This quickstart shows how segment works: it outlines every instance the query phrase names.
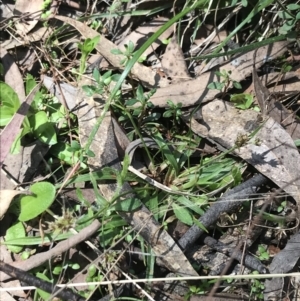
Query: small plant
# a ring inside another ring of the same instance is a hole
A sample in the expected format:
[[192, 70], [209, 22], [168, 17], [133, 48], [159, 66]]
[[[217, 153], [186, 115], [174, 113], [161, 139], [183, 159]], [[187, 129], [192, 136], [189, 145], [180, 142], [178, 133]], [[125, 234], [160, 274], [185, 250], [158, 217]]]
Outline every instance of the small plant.
[[43, 5], [42, 3], [42, 8], [43, 12], [41, 16], [42, 19], [44, 19], [48, 18], [51, 14], [50, 6], [52, 2], [51, 0], [44, 0]]
[[[250, 296], [255, 296], [257, 299], [262, 300], [264, 299], [264, 294], [263, 296], [264, 287], [265, 289], [263, 282], [262, 284], [262, 279], [252, 279], [251, 282], [251, 287]], [[259, 272], [257, 271], [253, 271], [252, 274], [255, 275], [259, 274]]]
[[300, 5], [295, 3], [291, 3], [286, 6], [286, 9], [278, 12], [278, 16], [284, 23], [278, 30], [280, 34], [287, 34], [291, 32], [293, 28], [299, 26], [300, 14]]
[[[55, 124], [59, 124], [60, 130], [65, 130], [68, 126], [65, 107], [55, 98], [46, 94], [42, 90], [37, 92], [32, 103], [27, 116], [24, 120], [22, 127], [11, 148], [11, 153], [15, 154], [20, 151], [21, 143], [21, 139], [26, 136], [30, 137], [34, 139], [38, 139], [42, 142], [51, 146], [56, 144], [58, 141]], [[15, 92], [10, 86], [0, 81], [0, 101], [1, 105], [0, 108], [1, 112], [0, 117], [0, 126], [3, 127], [9, 123], [20, 106], [20, 101], [17, 94]], [[36, 85], [36, 81], [29, 73], [26, 78], [25, 88], [27, 96]], [[69, 117], [74, 119], [74, 115], [70, 114]]]
[[267, 250], [264, 246], [260, 245], [258, 247], [258, 252], [257, 250], [258, 256], [258, 257], [261, 261], [266, 260], [268, 260], [270, 258], [269, 254]]
[[279, 206], [277, 208], [277, 212], [280, 213], [284, 211], [287, 207], [287, 203], [288, 202], [285, 201], [281, 202]]
[[253, 95], [245, 93], [240, 93], [242, 94], [237, 94], [231, 95], [230, 100], [232, 102], [233, 102], [235, 107], [239, 109], [244, 110], [249, 109], [253, 104]]
[[[134, 51], [135, 47], [134, 43], [131, 41], [129, 41], [128, 44], [126, 44], [124, 45], [125, 49], [126, 50], [122, 51], [119, 49], [114, 49], [110, 52], [113, 54], [118, 55], [123, 55], [124, 57], [120, 62], [121, 65], [125, 66], [128, 62], [130, 60], [131, 60], [135, 53]], [[144, 61], [145, 59], [145, 57], [141, 56], [138, 60], [140, 63]]]
[[236, 89], [241, 89], [242, 87], [240, 83], [231, 79], [230, 77], [231, 75], [231, 71], [221, 70], [223, 71], [216, 71], [215, 74], [220, 77], [221, 81], [222, 82], [214, 82], [210, 83], [207, 87], [209, 89], [214, 89], [225, 92], [227, 91], [230, 85], [231, 82]]
[[[120, 76], [119, 74], [115, 74], [113, 75], [111, 70], [107, 71], [102, 76], [97, 68], [96, 67], [93, 71], [93, 77], [96, 82], [96, 85], [86, 85], [81, 88], [86, 92], [87, 96], [92, 96], [96, 94], [105, 95], [109, 94], [110, 90], [110, 85], [112, 81], [117, 82]], [[120, 95], [120, 91], [118, 91], [117, 96]]]
[[216, 280], [202, 280], [200, 284], [196, 286], [197, 285], [193, 285], [189, 286], [189, 290], [190, 290], [184, 298], [184, 300], [188, 300], [189, 299], [191, 295], [203, 295], [208, 293], [212, 286], [215, 281]]
[[78, 43], [78, 47], [81, 51], [81, 54], [79, 72], [80, 76], [85, 72], [86, 68], [86, 64], [88, 56], [95, 48], [100, 39], [100, 36], [97, 36], [93, 38], [92, 39], [88, 38], [82, 43]]
[[171, 100], [167, 100], [168, 107], [165, 112], [164, 111], [163, 117], [168, 118], [173, 117], [174, 124], [178, 123], [182, 114], [182, 103], [174, 104]]

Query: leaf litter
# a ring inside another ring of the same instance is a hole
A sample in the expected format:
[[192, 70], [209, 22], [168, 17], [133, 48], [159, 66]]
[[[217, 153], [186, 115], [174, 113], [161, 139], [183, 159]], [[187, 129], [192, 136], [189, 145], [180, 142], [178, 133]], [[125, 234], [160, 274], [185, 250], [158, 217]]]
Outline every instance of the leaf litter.
[[[137, 79], [147, 87], [157, 87], [157, 92], [149, 98], [153, 105], [162, 108], [168, 107], [166, 100], [172, 100], [175, 105], [181, 103], [183, 108], [201, 104], [197, 119], [188, 112], [184, 114], [184, 120], [193, 132], [224, 150], [232, 149], [235, 155], [246, 161], [262, 174], [295, 199], [299, 211], [299, 154], [293, 140], [299, 139], [297, 119], [262, 85], [256, 70], [267, 61], [276, 59], [284, 53], [289, 42], [283, 41], [259, 48], [256, 53], [255, 67], [253, 69], [253, 50], [234, 57], [220, 66], [216, 66], [194, 79], [190, 77], [181, 48], [173, 36], [166, 49], [161, 64], [168, 79], [152, 69], [141, 64], [136, 64], [131, 73], [132, 79]], [[119, 212], [120, 216], [139, 233], [160, 259], [157, 263], [178, 274], [185, 275], [199, 275], [189, 263], [190, 257], [181, 250], [172, 236], [158, 223], [145, 205], [141, 205], [139, 209], [131, 213]], [[118, 153], [122, 153], [130, 142], [114, 118], [107, 114], [92, 145], [94, 157], [89, 157], [88, 164], [91, 172], [109, 166], [121, 170]], [[239, 110], [226, 101], [217, 99], [218, 92], [207, 89], [207, 83], [221, 79], [215, 74], [216, 70], [229, 72], [233, 81], [239, 82], [252, 75], [256, 97], [264, 115], [251, 110], [244, 111]], [[79, 121], [79, 135], [82, 148], [84, 147], [97, 117], [101, 114], [102, 107], [92, 99], [82, 95], [74, 105], [74, 96], [82, 92], [79, 84], [77, 88], [67, 83], [61, 83], [61, 90], [57, 88], [57, 83], [45, 75], [42, 82], [59, 97], [63, 97], [62, 92], [70, 110], [76, 108]], [[290, 250], [292, 244], [298, 243], [296, 234], [287, 244], [283, 251], [278, 253], [269, 269], [273, 272], [289, 272], [294, 266], [299, 255]], [[1, 146], [6, 141], [4, 150], [1, 147], [1, 164], [7, 155], [11, 144], [19, 128], [23, 118], [16, 114], [10, 124], [1, 132]], [[115, 68], [122, 70], [125, 67], [120, 64], [120, 59], [109, 52], [118, 47], [102, 35], [96, 48], [103, 57]], [[80, 21], [75, 21], [68, 17], [56, 15], [56, 18], [70, 24], [79, 31], [84, 38], [92, 38], [99, 34]], [[162, 26], [167, 19], [161, 18], [146, 25], [143, 32], [138, 29], [139, 35], [131, 35], [129, 39], [134, 42], [155, 31], [156, 26]], [[100, 184], [99, 189], [104, 199], [109, 200], [113, 197], [116, 190], [122, 191], [124, 187], [113, 184]], [[38, 25], [37, 20], [32, 20], [25, 26], [21, 19], [19, 27], [24, 38], [30, 30]], [[222, 241], [214, 241], [207, 235], [203, 241], [213, 249], [221, 252]], [[281, 292], [282, 282], [276, 284], [266, 282], [267, 289]], [[229, 258], [225, 256], [223, 263], [210, 257], [211, 266], [223, 266]], [[282, 269], [283, 258], [290, 258], [290, 264]], [[161, 44], [162, 39], [153, 49], [148, 48], [148, 57]], [[120, 142], [117, 147], [114, 140], [117, 132]], [[15, 46], [14, 41], [10, 41], [6, 49]], [[25, 1], [17, 1], [17, 5], [25, 5]], [[126, 191], [132, 190], [125, 181]], [[169, 37], [171, 31], [167, 31], [165, 38]], [[45, 258], [53, 253], [45, 252]], [[242, 263], [241, 257], [233, 257]], [[202, 253], [201, 258], [209, 255]], [[9, 204], [10, 197], [5, 196]], [[66, 88], [71, 92], [66, 95]], [[230, 257], [235, 255], [230, 251]], [[18, 261], [12, 265], [18, 266]], [[34, 266], [30, 265], [24, 271]], [[88, 111], [81, 112], [83, 108]], [[190, 300], [195, 300], [196, 295]], [[102, 100], [107, 101], [106, 96]], [[133, 201], [137, 198], [132, 196]]]

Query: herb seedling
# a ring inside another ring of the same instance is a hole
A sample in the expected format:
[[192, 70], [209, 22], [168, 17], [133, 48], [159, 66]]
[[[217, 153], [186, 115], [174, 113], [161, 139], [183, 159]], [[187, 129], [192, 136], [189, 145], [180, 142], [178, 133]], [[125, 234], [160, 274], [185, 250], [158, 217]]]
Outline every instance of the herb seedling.
[[230, 100], [232, 102], [233, 102], [236, 108], [244, 110], [249, 109], [253, 104], [253, 95], [245, 93], [240, 93], [242, 94], [237, 94], [231, 95]]
[[[264, 289], [265, 288], [263, 282], [262, 284], [262, 279], [252, 279], [251, 282], [251, 289], [250, 296], [255, 296], [257, 299], [262, 300], [264, 299], [263, 293]], [[256, 275], [260, 273], [258, 271], [254, 271], [253, 270], [252, 274]]]
[[[134, 50], [135, 48], [134, 42], [130, 41], [128, 42], [129, 43], [124, 45], [125, 49], [126, 50], [122, 51], [119, 49], [114, 49], [110, 52], [113, 54], [118, 55], [123, 55], [124, 57], [120, 62], [121, 65], [125, 66], [128, 62], [128, 61], [132, 59], [132, 58], [135, 54]], [[138, 60], [139, 63], [143, 62], [145, 59], [144, 55], [143, 57], [142, 55]]]
[[258, 257], [261, 261], [266, 260], [268, 260], [270, 258], [269, 254], [267, 250], [264, 246], [260, 245], [258, 247], [258, 252], [257, 250], [258, 256]]
[[236, 81], [231, 79], [231, 72], [229, 71], [223, 70], [221, 71], [216, 71], [215, 74], [220, 77], [221, 81], [219, 82], [214, 82], [210, 83], [207, 87], [209, 89], [215, 89], [221, 91], [226, 92], [230, 86], [230, 84], [231, 82], [236, 89], [241, 89], [242, 87], [240, 83]]
[[165, 112], [164, 111], [163, 117], [168, 118], [173, 117], [174, 124], [178, 123], [182, 114], [182, 103], [174, 104], [171, 100], [167, 100], [168, 107]]
[[85, 72], [86, 68], [86, 62], [89, 54], [92, 52], [99, 41], [100, 40], [100, 36], [97, 36], [93, 38], [92, 39], [88, 38], [82, 43], [78, 43], [78, 47], [81, 51], [80, 65], [79, 70], [79, 74], [80, 76]]

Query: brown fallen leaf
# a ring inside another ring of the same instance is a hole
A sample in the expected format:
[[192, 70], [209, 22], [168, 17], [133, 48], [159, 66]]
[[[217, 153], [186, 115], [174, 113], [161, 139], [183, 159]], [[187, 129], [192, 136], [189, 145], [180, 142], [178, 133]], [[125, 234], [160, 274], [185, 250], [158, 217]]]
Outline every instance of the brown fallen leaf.
[[188, 71], [186, 63], [181, 47], [178, 45], [176, 36], [174, 36], [170, 41], [163, 56], [162, 61], [161, 61], [163, 69], [167, 76], [171, 77], [174, 84], [185, 80], [190, 79], [190, 75]]
[[[100, 39], [98, 43], [95, 48], [100, 52], [103, 57], [110, 62], [113, 66], [122, 70], [125, 67], [119, 63], [123, 57], [123, 56], [113, 54], [110, 52], [114, 49], [118, 49], [118, 46], [101, 35], [96, 31], [92, 29], [83, 23], [67, 17], [61, 16], [55, 16], [55, 18], [60, 20], [72, 26], [78, 30], [84, 38], [93, 38], [100, 35]], [[153, 70], [139, 63], [136, 63], [131, 70], [131, 74], [142, 82], [145, 86], [150, 87], [165, 87], [169, 86], [169, 81], [163, 78]]]
[[38, 21], [39, 16], [40, 17], [42, 13], [42, 9], [44, 1], [42, 0], [16, 0], [14, 11], [15, 16], [19, 16], [25, 13], [25, 12], [29, 14], [30, 20], [22, 21], [20, 18], [20, 20], [16, 25], [17, 30], [18, 34], [22, 36], [27, 34], [30, 30], [34, 28]]
[[52, 27], [38, 27], [37, 25], [37, 27], [33, 29], [30, 33], [28, 33], [24, 39], [20, 38], [21, 39], [13, 39], [7, 40], [2, 43], [1, 44], [1, 48], [8, 50], [19, 46], [23, 46], [37, 41], [45, 41], [48, 37], [54, 30]]
[[[118, 44], [118, 46], [121, 50], [125, 50], [124, 44], [128, 44], [129, 41], [133, 42], [136, 46], [136, 50], [137, 49], [142, 46], [144, 42], [146, 42], [150, 35], [154, 34], [158, 29], [166, 23], [169, 19], [164, 17], [157, 17], [150, 21], [143, 24], [126, 36], [122, 42]], [[162, 41], [166, 39], [170, 36], [173, 31], [173, 27], [169, 27], [159, 38], [158, 40], [151, 44], [152, 45], [148, 48], [146, 50], [143, 54], [143, 56], [147, 56], [155, 51], [155, 49], [156, 49], [163, 44]]]
[[[275, 255], [272, 262], [269, 266], [269, 270], [270, 274], [285, 274], [291, 272], [295, 267], [300, 257], [300, 233], [298, 232], [290, 238], [284, 249]], [[283, 295], [284, 290], [282, 288], [284, 285], [284, 277], [280, 278], [271, 278], [266, 280], [265, 283], [264, 296], [264, 300], [285, 300]], [[296, 282], [298, 282], [297, 279], [296, 277]]]
[[271, 117], [285, 128], [287, 132], [293, 139], [293, 140], [300, 139], [300, 124], [298, 120], [294, 118], [294, 114], [288, 111], [277, 99], [275, 95], [271, 94], [267, 88], [263, 85], [260, 79], [257, 74], [255, 67], [253, 69], [253, 82], [256, 98], [261, 110], [262, 114], [266, 115]]
[[[235, 57], [230, 61], [211, 71], [203, 74], [197, 78], [186, 81], [180, 83], [172, 84], [165, 88], [161, 87], [156, 92], [149, 100], [156, 106], [161, 107], [166, 107], [167, 103], [167, 100], [171, 100], [175, 104], [182, 103], [183, 107], [186, 107], [207, 102], [214, 99], [219, 92], [218, 90], [211, 90], [206, 87], [212, 82], [220, 82], [221, 80], [215, 73], [215, 71], [220, 70], [228, 72], [231, 72], [230, 77], [233, 80], [239, 82], [243, 80], [252, 73], [252, 66], [254, 50]], [[256, 67], [258, 68], [267, 61], [275, 58], [281, 55], [286, 51], [286, 46], [290, 43], [287, 41], [282, 41], [266, 46], [264, 46], [258, 49], [256, 55]]]
[[[210, 140], [227, 149], [231, 149], [239, 144], [239, 147], [234, 150], [235, 153], [257, 169], [257, 170], [270, 179], [282, 189], [295, 198], [299, 207], [300, 203], [300, 176], [300, 155], [291, 137], [273, 118], [269, 117], [263, 123], [260, 119], [262, 115], [252, 110], [238, 110], [230, 103], [219, 100], [215, 100], [201, 107], [202, 120], [198, 120], [185, 118], [187, 123], [195, 133]], [[258, 130], [255, 136], [251, 138], [248, 136], [256, 130]], [[242, 136], [245, 141], [238, 141]]]

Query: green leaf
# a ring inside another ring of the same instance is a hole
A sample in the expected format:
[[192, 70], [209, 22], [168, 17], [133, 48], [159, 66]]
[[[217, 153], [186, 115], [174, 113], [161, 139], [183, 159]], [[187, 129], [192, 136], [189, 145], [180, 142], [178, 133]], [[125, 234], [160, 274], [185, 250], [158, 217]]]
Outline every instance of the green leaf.
[[236, 104], [237, 104], [236, 107], [242, 109], [246, 109], [250, 108], [253, 103], [253, 95], [245, 93], [240, 93], [242, 94], [237, 94], [231, 95], [230, 100], [232, 102]]
[[135, 197], [131, 198], [125, 199], [118, 201], [114, 206], [113, 204], [113, 209], [119, 211], [127, 211], [131, 212], [140, 208], [142, 205], [141, 201], [137, 198], [133, 198]]
[[[5, 240], [11, 240], [24, 237], [26, 236], [26, 232], [22, 222], [18, 222], [13, 225], [6, 231]], [[8, 245], [7, 247], [10, 251], [14, 253], [18, 253], [22, 251], [23, 247], [22, 246], [12, 245]]]
[[89, 54], [95, 47], [99, 41], [100, 39], [100, 35], [91, 39], [89, 38], [86, 39], [83, 44], [78, 44], [79, 49], [86, 54]]
[[89, 266], [88, 271], [88, 276], [91, 277], [95, 276], [98, 270], [94, 264], [93, 264]]
[[[177, 152], [170, 148], [163, 138], [161, 134], [158, 132], [157, 131], [154, 135], [154, 139], [157, 144], [158, 145], [161, 152], [166, 159], [167, 163], [173, 168], [176, 174], [176, 176], [179, 172], [179, 165], [177, 159], [179, 156], [178, 152]], [[177, 154], [177, 158], [176, 156]]]
[[165, 118], [169, 118], [172, 117], [173, 113], [173, 112], [169, 110], [170, 111], [166, 111], [163, 113], [163, 117]]
[[10, 149], [10, 153], [13, 154], [18, 154], [20, 152], [21, 144], [21, 140], [26, 134], [30, 132], [30, 128], [23, 128], [18, 134], [15, 139]]
[[110, 69], [109, 71], [105, 72], [102, 77], [102, 81], [104, 81], [109, 78], [111, 78], [112, 72]]
[[221, 90], [223, 89], [224, 85], [223, 83], [217, 82], [213, 82], [208, 85], [207, 86], [208, 90], [209, 89], [215, 90], [214, 89], [222, 91]]
[[233, 81], [233, 86], [237, 89], [242, 89], [242, 87], [240, 83], [235, 81]]
[[233, 165], [231, 173], [232, 171], [233, 183], [233, 187], [234, 187], [241, 183], [242, 178], [242, 174], [241, 173], [240, 168], [236, 167], [238, 166], [234, 166]]
[[131, 41], [130, 40], [127, 46], [127, 49], [130, 55], [131, 54], [132, 54], [134, 50], [135, 46], [133, 42]]
[[173, 210], [177, 218], [182, 222], [188, 225], [193, 225], [193, 218], [190, 212], [185, 208], [176, 204], [177, 203], [174, 203], [172, 204]]
[[136, 95], [139, 100], [144, 100], [144, 94], [143, 87], [140, 85], [138, 85], [138, 87], [136, 91]]
[[119, 74], [114, 74], [111, 76], [111, 80], [115, 82], [117, 82], [119, 79], [121, 75]]
[[[44, 291], [40, 289], [37, 289], [37, 292], [40, 297], [44, 300], [49, 300], [51, 298], [51, 294]], [[43, 274], [38, 272], [38, 273], [35, 275], [39, 278], [50, 283], [52, 283], [52, 282], [47, 276]]]
[[30, 95], [29, 94], [37, 84], [34, 78], [31, 74], [27, 74], [26, 76], [25, 83], [25, 91], [26, 95]]
[[248, 1], [246, 0], [242, 0], [241, 3], [243, 7], [247, 7], [248, 3]]
[[52, 123], [48, 122], [48, 118], [46, 113], [44, 111], [40, 111], [33, 115], [29, 118], [30, 123], [33, 130], [34, 135], [43, 142], [49, 145], [53, 145], [57, 143], [57, 138], [55, 129]]
[[137, 99], [128, 99], [130, 100], [126, 101], [125, 105], [128, 106], [132, 106], [136, 104], [136, 103], [140, 101]]
[[300, 139], [296, 139], [298, 140], [294, 140], [294, 142], [295, 146], [299, 147], [300, 145]]
[[204, 226], [203, 224], [198, 221], [198, 220], [194, 218], [193, 223], [194, 221], [195, 226], [196, 225], [201, 229], [207, 233], [208, 233], [208, 231]]
[[[194, 202], [190, 200], [184, 196], [179, 196], [176, 200], [176, 202], [181, 204], [183, 206], [190, 209], [191, 210], [195, 212], [200, 215], [203, 215], [205, 210], [201, 209], [201, 205], [198, 203]], [[199, 202], [199, 199], [198, 200]], [[204, 204], [204, 201], [203, 202]]]
[[101, 79], [100, 73], [98, 69], [99, 68], [94, 68], [93, 73], [93, 77], [98, 84], [100, 80], [100, 77]]
[[34, 183], [30, 188], [30, 190], [34, 195], [28, 195], [20, 197], [20, 210], [19, 221], [27, 221], [32, 219], [36, 217], [42, 213], [49, 208], [55, 199], [55, 195], [56, 191], [54, 186], [51, 183], [45, 182]]
[[293, 4], [289, 4], [285, 7], [289, 10], [295, 10], [300, 9], [300, 5], [294, 3]]
[[20, 106], [20, 101], [17, 94], [10, 86], [3, 82], [0, 82], [0, 126], [4, 126], [8, 124], [13, 116], [16, 112]]
[[0, 126], [5, 126], [9, 123], [13, 116], [15, 112], [14, 111], [11, 107], [6, 106], [2, 105], [1, 107], [0, 116]]
[[111, 52], [112, 54], [119, 55], [123, 54], [123, 52], [119, 49], [112, 49]]
[[279, 19], [280, 18], [285, 20], [292, 19], [295, 18], [290, 14], [285, 11], [282, 11], [278, 12]]
[[96, 91], [96, 87], [92, 86], [85, 85], [81, 87], [83, 88], [82, 89], [87, 95], [88, 96], [92, 96], [94, 95]]
[[[80, 157], [80, 152], [75, 150], [76, 149], [75, 147], [73, 148], [71, 147], [67, 144], [63, 142], [58, 142], [57, 144], [53, 145], [50, 149], [50, 153], [54, 156], [72, 166], [73, 165], [79, 161]], [[85, 163], [81, 162], [81, 167], [86, 167]], [[77, 141], [73, 141], [74, 143]]]
[[81, 146], [78, 141], [73, 140], [71, 143], [70, 149], [69, 147], [68, 150], [70, 151], [77, 151], [81, 150]]
[[26, 246], [39, 245], [47, 243], [51, 243], [54, 241], [58, 241], [67, 239], [75, 235], [71, 232], [66, 232], [68, 233], [63, 233], [58, 235], [56, 234], [51, 234], [47, 235], [43, 238], [39, 236], [33, 237], [29, 236], [10, 240], [8, 240], [0, 243], [7, 245], [15, 245]]

